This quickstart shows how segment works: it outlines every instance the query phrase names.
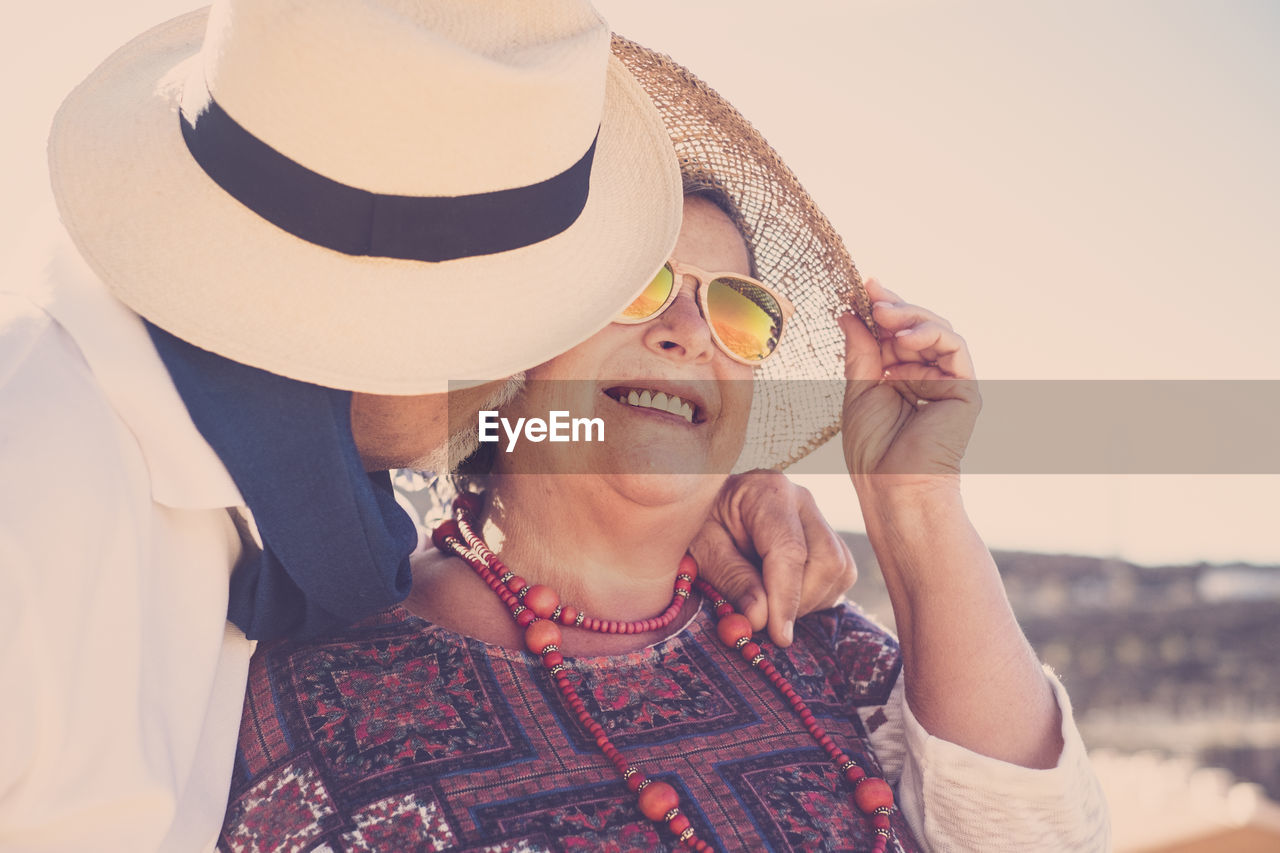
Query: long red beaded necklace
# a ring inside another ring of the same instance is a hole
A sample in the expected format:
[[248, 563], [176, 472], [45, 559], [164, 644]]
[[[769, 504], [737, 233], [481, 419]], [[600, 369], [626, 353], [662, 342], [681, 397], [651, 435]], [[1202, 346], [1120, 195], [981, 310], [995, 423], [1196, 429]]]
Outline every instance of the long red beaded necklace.
[[753, 641], [751, 623], [706, 581], [697, 578], [697, 563], [686, 553], [680, 563], [671, 604], [659, 616], [635, 621], [599, 620], [571, 606], [561, 605], [557, 593], [544, 585], [531, 585], [504, 565], [475, 532], [469, 520], [479, 508], [480, 495], [461, 491], [453, 504], [454, 519], [445, 521], [433, 531], [432, 542], [442, 552], [463, 558], [507, 606], [517, 624], [524, 629], [526, 647], [540, 657], [570, 707], [606, 757], [614, 764], [629, 789], [637, 794], [640, 811], [650, 820], [667, 826], [686, 846], [702, 852], [714, 849], [697, 836], [687, 817], [680, 813], [678, 792], [670, 784], [653, 780], [631, 764], [611, 742], [602, 726], [593, 719], [565, 673], [566, 665], [558, 646], [563, 636], [558, 624], [603, 633], [646, 633], [671, 625], [693, 588], [712, 602], [717, 618], [717, 634], [722, 643], [738, 650], [751, 667], [759, 671], [788, 703], [816, 742], [823, 748], [852, 788], [856, 805], [869, 819], [876, 838], [872, 853], [884, 853], [892, 834], [889, 817], [894, 808], [892, 789], [884, 779], [869, 775], [838, 747], [788, 681], [766, 657], [758, 643]]

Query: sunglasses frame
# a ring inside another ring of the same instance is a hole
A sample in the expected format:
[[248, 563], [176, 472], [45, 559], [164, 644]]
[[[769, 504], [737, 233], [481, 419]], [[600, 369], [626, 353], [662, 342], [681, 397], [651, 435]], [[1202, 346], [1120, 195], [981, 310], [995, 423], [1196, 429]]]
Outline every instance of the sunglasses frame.
[[[660, 307], [650, 315], [642, 318], [627, 317], [620, 315], [612, 321], [624, 325], [636, 325], [654, 320], [659, 317], [675, 302], [683, 288], [683, 276], [688, 275], [694, 278], [697, 283], [695, 302], [717, 348], [732, 360], [745, 365], [754, 367], [764, 363], [778, 351], [789, 321], [795, 311], [795, 306], [781, 293], [772, 287], [750, 276], [730, 271], [713, 272], [670, 258], [663, 266], [671, 269], [673, 280], [670, 292]], [[759, 288], [771, 296], [777, 303], [782, 313], [776, 346], [761, 359], [747, 359], [734, 352], [722, 341], [708, 315], [707, 303], [711, 282], [724, 278], [733, 279]]]

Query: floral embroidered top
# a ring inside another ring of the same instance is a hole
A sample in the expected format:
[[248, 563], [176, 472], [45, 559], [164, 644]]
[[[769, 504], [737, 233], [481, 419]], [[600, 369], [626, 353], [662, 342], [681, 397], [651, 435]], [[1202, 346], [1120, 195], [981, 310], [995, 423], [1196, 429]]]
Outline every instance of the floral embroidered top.
[[[492, 646], [440, 628], [396, 607], [330, 638], [264, 644], [253, 659], [228, 810], [218, 849], [228, 851], [590, 850], [641, 851], [682, 849], [675, 836], [642, 816], [633, 795], [564, 702], [538, 657]], [[656, 645], [627, 655], [567, 660], [579, 694], [617, 747], [648, 775], [674, 785], [698, 835], [719, 850], [868, 850], [873, 837], [845, 782], [790, 709], [737, 653], [716, 641], [714, 621], [702, 610], [680, 633]], [[894, 850], [946, 849], [969, 833], [986, 850], [1104, 849], [1106, 840], [1084, 826], [1102, 807], [1086, 763], [1044, 771], [1014, 768], [928, 737], [902, 702], [900, 653], [893, 637], [846, 605], [800, 619], [791, 649], [766, 651], [836, 741], [867, 770], [897, 785], [902, 808], [893, 815]], [[1004, 828], [993, 831], [991, 803], [1018, 814], [1009, 847], [999, 845]], [[982, 761], [998, 766], [984, 796], [966, 797]], [[948, 778], [946, 748], [959, 752], [960, 780]], [[947, 811], [957, 812], [925, 814], [924, 803], [935, 801]], [[1063, 695], [1065, 732], [1075, 733]]]

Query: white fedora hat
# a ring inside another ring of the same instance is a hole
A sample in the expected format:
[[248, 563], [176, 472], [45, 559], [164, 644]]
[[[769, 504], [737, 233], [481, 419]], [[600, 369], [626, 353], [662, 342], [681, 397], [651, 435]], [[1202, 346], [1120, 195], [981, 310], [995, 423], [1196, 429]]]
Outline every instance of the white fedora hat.
[[664, 124], [642, 89], [609, 51], [609, 28], [583, 0], [432, 0], [223, 0], [144, 33], [111, 56], [67, 98], [55, 118], [49, 144], [51, 180], [64, 225], [88, 262], [120, 299], [151, 322], [204, 349], [284, 376], [338, 388], [395, 395], [440, 391], [449, 380], [483, 380], [508, 375], [557, 355], [610, 322], [665, 261], [679, 231], [681, 178]]

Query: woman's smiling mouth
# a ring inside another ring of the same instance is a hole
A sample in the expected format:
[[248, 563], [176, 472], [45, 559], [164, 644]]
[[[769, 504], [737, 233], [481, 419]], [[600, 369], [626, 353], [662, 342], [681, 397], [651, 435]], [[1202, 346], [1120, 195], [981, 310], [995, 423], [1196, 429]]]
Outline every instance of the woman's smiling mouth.
[[640, 387], [617, 386], [607, 389], [604, 393], [620, 404], [636, 408], [651, 409], [681, 418], [690, 424], [701, 423], [700, 409], [696, 402], [685, 399], [672, 393]]

